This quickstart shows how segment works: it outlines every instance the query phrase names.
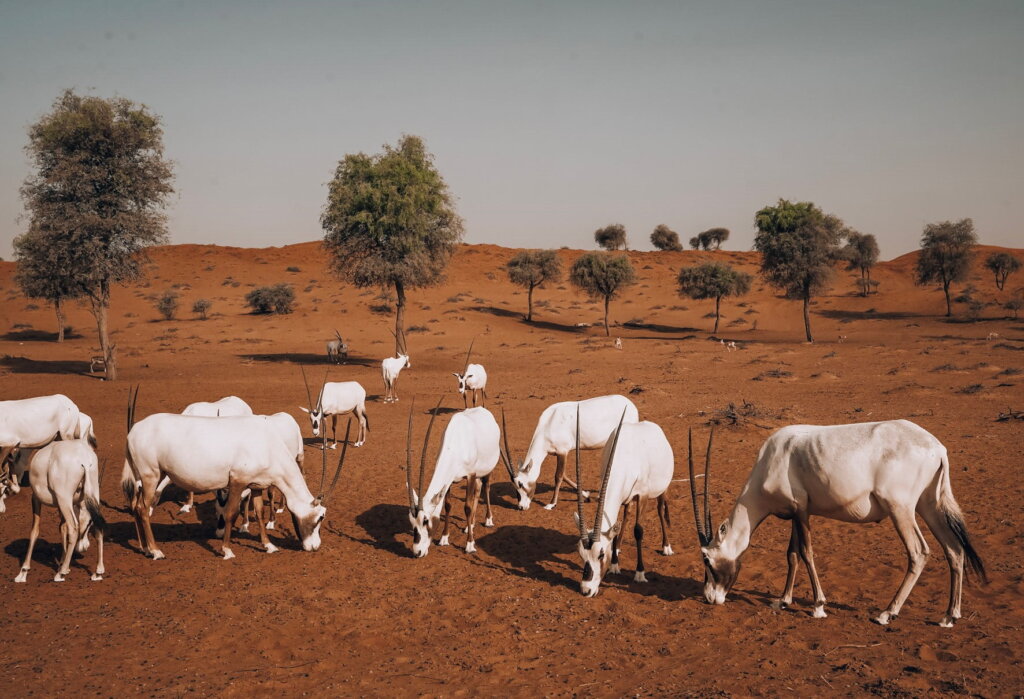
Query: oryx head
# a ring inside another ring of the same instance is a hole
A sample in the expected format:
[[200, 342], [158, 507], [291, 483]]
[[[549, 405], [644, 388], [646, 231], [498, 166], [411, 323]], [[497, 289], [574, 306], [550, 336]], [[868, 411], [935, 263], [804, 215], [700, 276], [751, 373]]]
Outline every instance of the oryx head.
[[322, 471], [320, 485], [318, 489], [319, 493], [311, 502], [309, 511], [303, 516], [299, 516], [290, 508], [296, 535], [300, 539], [303, 550], [308, 551], [317, 551], [321, 545], [320, 528], [326, 514], [326, 503], [338, 482], [345, 460], [350, 437], [352, 420], [350, 416], [347, 423], [345, 436], [335, 473], [329, 486], [325, 492], [324, 487], [326, 480], [326, 434], [321, 443], [322, 464]]
[[470, 364], [470, 359], [474, 342], [475, 344], [475, 338], [471, 341], [464, 365], [463, 371], [461, 373], [453, 372], [452, 373], [457, 379], [459, 383], [459, 387], [458, 389], [460, 394], [464, 395], [466, 390], [466, 380]]
[[701, 518], [696, 489], [692, 445], [692, 428], [688, 433], [688, 462], [691, 497], [701, 555], [705, 570], [704, 595], [708, 602], [714, 604], [722, 604], [738, 576], [740, 565], [739, 556], [722, 548], [722, 540], [728, 525], [724, 523], [714, 536], [709, 500], [709, 476], [714, 429], [713, 427], [708, 442], [705, 461], [703, 500], [704, 518]]
[[308, 414], [311, 422], [312, 432], [312, 436], [316, 437], [320, 435], [321, 426], [324, 416], [322, 405], [323, 392], [326, 384], [327, 372], [326, 372], [315, 405], [312, 400], [311, 394], [304, 370], [300, 365], [307, 395], [309, 407], [298, 406], [300, 409]]
[[502, 460], [510, 479], [517, 492], [519, 498], [518, 507], [521, 511], [529, 509], [537, 484], [537, 479], [530, 477], [531, 462], [525, 462], [515, 459], [510, 449], [508, 439], [508, 430], [506, 425], [504, 409], [502, 407], [502, 431], [504, 446], [501, 452]]
[[404, 329], [399, 336], [399, 334], [389, 328], [389, 330], [396, 340], [396, 357], [405, 361], [401, 366], [402, 368], [406, 367], [411, 368], [411, 362], [409, 357], [407, 344]]
[[413, 553], [416, 558], [427, 556], [431, 541], [431, 531], [439, 518], [440, 506], [446, 493], [446, 489], [440, 491], [426, 501], [424, 490], [425, 465], [427, 457], [430, 436], [434, 422], [443, 401], [443, 395], [432, 413], [424, 439], [420, 461], [418, 479], [418, 491], [412, 487], [412, 438], [413, 406], [410, 406], [407, 432], [406, 469], [409, 510], [408, 514], [413, 533]]
[[596, 511], [593, 527], [587, 531], [584, 525], [582, 488], [580, 484], [581, 474], [579, 451], [579, 407], [577, 406], [576, 447], [575, 454], [577, 486], [577, 511], [573, 515], [579, 531], [578, 550], [583, 562], [583, 570], [580, 585], [581, 593], [589, 598], [595, 596], [612, 557], [612, 546], [622, 524], [617, 520], [604, 530], [604, 509], [610, 475], [625, 414], [625, 409], [612, 436], [603, 468], [604, 474]]

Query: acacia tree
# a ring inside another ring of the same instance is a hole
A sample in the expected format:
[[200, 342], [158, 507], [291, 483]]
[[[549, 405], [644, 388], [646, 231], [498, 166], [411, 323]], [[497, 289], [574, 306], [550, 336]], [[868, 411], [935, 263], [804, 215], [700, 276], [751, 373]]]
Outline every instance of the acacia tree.
[[921, 240], [921, 252], [917, 260], [915, 282], [921, 285], [936, 282], [941, 283], [945, 297], [948, 317], [952, 315], [950, 292], [950, 285], [966, 278], [973, 255], [973, 249], [977, 242], [977, 238], [972, 219], [967, 218], [956, 222], [947, 221], [926, 225]]
[[562, 266], [554, 250], [537, 250], [535, 251], [523, 251], [512, 257], [506, 265], [506, 270], [510, 281], [514, 284], [528, 289], [528, 312], [526, 316], [527, 322], [532, 322], [532, 298], [534, 289], [542, 286], [548, 282], [558, 282], [562, 276]]
[[846, 233], [847, 242], [841, 251], [841, 255], [847, 262], [847, 270], [859, 270], [861, 276], [859, 282], [862, 296], [868, 296], [871, 285], [870, 271], [877, 263], [879, 255], [879, 248], [875, 236], [871, 234], [863, 234], [849, 229]]
[[57, 320], [57, 342], [63, 342], [65, 337], [65, 328], [64, 301], [81, 297], [84, 293], [76, 283], [73, 273], [72, 260], [67, 259], [67, 248], [54, 236], [49, 236], [34, 227], [30, 227], [29, 231], [13, 240], [13, 246], [18, 263], [15, 278], [23, 292], [27, 297], [45, 300], [53, 305]]
[[677, 233], [664, 224], [659, 224], [653, 231], [650, 237], [651, 244], [658, 250], [665, 251], [679, 251], [684, 250]]
[[633, 267], [625, 255], [615, 256], [604, 253], [588, 253], [583, 255], [574, 262], [570, 272], [570, 282], [594, 299], [604, 299], [604, 324], [606, 336], [610, 335], [608, 316], [610, 301], [619, 295], [624, 288], [634, 283], [636, 278]]
[[720, 249], [722, 243], [729, 238], [730, 232], [727, 228], [711, 228], [693, 237], [689, 241], [690, 246], [694, 249], [714, 250]]
[[1009, 275], [1019, 270], [1022, 265], [1018, 259], [1006, 252], [991, 253], [986, 259], [985, 266], [994, 273], [996, 286], [1001, 291], [1004, 289], [1005, 283]]
[[720, 315], [720, 302], [723, 297], [744, 295], [749, 292], [752, 280], [751, 275], [735, 269], [730, 265], [720, 262], [708, 262], [697, 266], [681, 269], [678, 276], [678, 289], [680, 294], [695, 300], [715, 299], [715, 322], [713, 332], [718, 333]]
[[844, 234], [843, 222], [837, 217], [825, 213], [811, 202], [791, 202], [781, 198], [775, 206], [765, 207], [755, 214], [755, 225], [758, 231], [755, 237], [754, 248], [762, 254], [761, 274], [768, 283], [782, 290], [788, 298], [802, 300], [806, 341], [813, 342], [809, 314], [809, 306], [812, 296], [824, 290], [831, 276], [834, 262], [839, 256], [839, 243]]
[[620, 249], [628, 249], [625, 228], [622, 224], [615, 223], [596, 230], [594, 234], [595, 242], [602, 248], [609, 251], [614, 251]]
[[116, 348], [110, 343], [108, 325], [111, 285], [137, 280], [142, 276], [143, 253], [147, 247], [167, 242], [164, 206], [173, 192], [171, 163], [164, 159], [160, 119], [146, 107], [122, 98], [83, 97], [68, 89], [56, 100], [51, 111], [30, 127], [27, 151], [36, 169], [21, 188], [21, 196], [29, 215], [31, 236], [41, 235], [46, 242], [42, 247], [66, 262], [66, 273], [89, 302], [96, 321], [108, 379], [117, 379]]
[[407, 352], [403, 331], [407, 289], [433, 286], [443, 281], [445, 269], [463, 234], [462, 220], [455, 211], [452, 196], [423, 141], [417, 136], [403, 135], [395, 147], [385, 144], [380, 154], [348, 154], [338, 164], [328, 192], [328, 200], [320, 220], [325, 234], [323, 246], [332, 254], [331, 267], [339, 277], [359, 287], [393, 287], [397, 300], [395, 324], [396, 352]]

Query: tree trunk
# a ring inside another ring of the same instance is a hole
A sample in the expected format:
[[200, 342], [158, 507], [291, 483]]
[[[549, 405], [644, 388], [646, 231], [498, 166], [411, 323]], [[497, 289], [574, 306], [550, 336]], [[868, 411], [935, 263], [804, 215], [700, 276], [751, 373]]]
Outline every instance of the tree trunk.
[[868, 276], [867, 272], [867, 268], [861, 266], [861, 284], [862, 290], [861, 294], [863, 297], [867, 297], [869, 292]]
[[110, 344], [107, 320], [107, 312], [109, 307], [110, 289], [108, 281], [102, 281], [96, 295], [91, 296], [92, 306], [92, 311], [97, 322], [99, 341], [105, 365], [105, 375], [108, 380], [117, 380], [118, 374], [115, 352], [116, 348]]
[[715, 316], [715, 323], [713, 333], [717, 334], [719, 326], [720, 312], [720, 304], [721, 296], [716, 297]]
[[394, 283], [397, 299], [396, 310], [396, 326], [395, 330], [396, 348], [396, 354], [408, 354], [405, 344], [404, 325], [404, 315], [406, 302], [406, 298], [403, 283], [396, 280]]
[[63, 301], [60, 297], [53, 301], [57, 320], [58, 331], [57, 338], [57, 343], [62, 343], [65, 338], [65, 320], [63, 308]]
[[528, 313], [526, 318], [527, 322], [532, 322], [532, 297], [534, 286], [530, 285], [528, 289]]
[[811, 330], [809, 314], [809, 306], [810, 296], [809, 292], [805, 292], [803, 299], [803, 317], [807, 342], [813, 343], [813, 338]]
[[606, 333], [606, 337], [611, 335], [610, 334], [608, 319], [609, 306], [610, 300], [610, 296], [605, 296], [604, 309], [604, 322]]
[[943, 287], [947, 309], [946, 313], [946, 317], [950, 317], [952, 315], [951, 306], [951, 302], [949, 289], [950, 285], [950, 281], [943, 280]]

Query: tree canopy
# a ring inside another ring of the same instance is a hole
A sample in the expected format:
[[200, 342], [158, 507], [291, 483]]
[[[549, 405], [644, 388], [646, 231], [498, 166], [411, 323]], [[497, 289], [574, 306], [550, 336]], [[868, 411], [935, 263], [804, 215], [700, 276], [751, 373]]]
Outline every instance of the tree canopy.
[[15, 278], [25, 296], [45, 300], [53, 305], [57, 318], [57, 342], [63, 342], [65, 332], [64, 302], [85, 295], [74, 274], [74, 261], [70, 251], [59, 236], [48, 235], [31, 227], [29, 231], [13, 240], [13, 247], [18, 261]]
[[596, 230], [594, 234], [595, 242], [602, 248], [609, 251], [613, 251], [621, 249], [627, 249], [627, 240], [625, 227], [621, 224], [615, 223]]
[[574, 262], [570, 271], [570, 280], [573, 285], [588, 294], [592, 299], [604, 299], [604, 323], [606, 335], [610, 335], [608, 320], [608, 313], [610, 301], [619, 295], [623, 289], [636, 282], [636, 274], [627, 256], [623, 255], [615, 256], [605, 253], [588, 253], [583, 255]]
[[921, 251], [917, 261], [915, 279], [917, 283], [922, 285], [937, 282], [942, 285], [947, 306], [946, 317], [953, 315], [950, 294], [950, 284], [964, 280], [968, 273], [977, 239], [972, 219], [966, 218], [956, 222], [947, 221], [926, 225], [921, 238]]
[[879, 256], [879, 248], [875, 236], [871, 234], [863, 234], [853, 230], [847, 230], [845, 235], [847, 242], [840, 252], [842, 258], [847, 261], [847, 270], [858, 270], [862, 276], [859, 281], [862, 296], [867, 296], [871, 287], [870, 271], [877, 263]]
[[730, 233], [729, 229], [717, 227], [708, 230], [698, 234], [690, 239], [689, 243], [692, 249], [716, 250], [720, 248], [722, 243], [729, 238]]
[[358, 287], [380, 286], [394, 288], [397, 296], [396, 329], [396, 351], [404, 351], [404, 329], [405, 289], [434, 286], [443, 280], [445, 269], [463, 235], [463, 224], [454, 207], [453, 197], [422, 140], [418, 136], [404, 135], [396, 146], [384, 145], [383, 152], [372, 156], [361, 153], [347, 155], [339, 163], [329, 187], [328, 200], [320, 219], [325, 233], [323, 246], [331, 253], [331, 268], [341, 278]]
[[736, 269], [724, 262], [708, 262], [695, 266], [681, 269], [677, 280], [680, 294], [695, 300], [715, 299], [715, 323], [713, 332], [718, 333], [720, 315], [720, 302], [723, 297], [740, 296], [749, 292], [752, 280], [751, 275]]
[[762, 254], [761, 274], [768, 283], [783, 291], [787, 297], [802, 300], [805, 331], [807, 342], [813, 342], [809, 314], [810, 299], [825, 289], [833, 271], [833, 264], [839, 257], [839, 244], [845, 232], [843, 223], [838, 217], [825, 213], [811, 202], [791, 202], [781, 198], [776, 205], [763, 208], [755, 214], [755, 225], [758, 231], [755, 237], [754, 248]]
[[985, 266], [994, 273], [996, 286], [999, 290], [1003, 290], [1008, 276], [1019, 270], [1021, 266], [1021, 262], [1011, 254], [1005, 252], [991, 253], [985, 260]]
[[29, 237], [41, 236], [45, 243], [27, 249], [46, 251], [66, 262], [69, 276], [91, 303], [110, 380], [117, 378], [117, 362], [108, 336], [107, 321], [111, 284], [132, 281], [142, 276], [142, 253], [147, 247], [167, 242], [164, 207], [173, 191], [171, 162], [164, 160], [161, 121], [144, 105], [138, 105], [126, 99], [80, 96], [68, 89], [56, 100], [50, 112], [29, 128], [29, 142], [26, 150], [36, 171], [25, 181], [20, 193], [30, 218]]
[[543, 285], [548, 282], [558, 282], [562, 277], [562, 265], [554, 250], [535, 250], [520, 252], [508, 261], [506, 269], [510, 281], [514, 284], [528, 289], [528, 312], [526, 318], [527, 322], [532, 321], [532, 298], [534, 289]]
[[680, 241], [678, 233], [674, 231], [664, 224], [659, 224], [653, 231], [650, 237], [651, 244], [658, 250], [665, 251], [682, 251], [683, 247]]

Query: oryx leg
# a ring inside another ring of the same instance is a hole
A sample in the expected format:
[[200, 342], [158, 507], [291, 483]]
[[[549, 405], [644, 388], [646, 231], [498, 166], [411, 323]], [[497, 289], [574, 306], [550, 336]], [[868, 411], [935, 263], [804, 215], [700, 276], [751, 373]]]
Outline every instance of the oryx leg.
[[448, 488], [444, 495], [444, 502], [443, 506], [444, 512], [444, 523], [441, 537], [438, 542], [438, 546], [445, 546], [449, 545], [449, 536], [448, 534], [450, 522], [450, 512], [452, 506], [450, 500], [450, 488]]
[[637, 554], [637, 565], [634, 578], [634, 582], [648, 582], [645, 573], [642, 552], [642, 546], [644, 534], [644, 529], [640, 522], [646, 499], [638, 497], [636, 499], [636, 512], [634, 528], [634, 536], [636, 544]]
[[187, 500], [185, 504], [180, 507], [179, 513], [185, 513], [189, 512], [193, 509], [194, 503], [194, 493], [189, 490]]
[[335, 414], [331, 415], [332, 425], [332, 439], [333, 443], [331, 447], [333, 449], [337, 449], [337, 426], [338, 416]]
[[657, 508], [662, 534], [662, 554], [668, 556], [674, 554], [669, 540], [670, 518], [667, 496], [664, 493], [657, 498]]
[[94, 525], [91, 532], [96, 540], [97, 550], [97, 565], [94, 573], [91, 577], [91, 581], [102, 581], [105, 570], [103, 556], [104, 534], [103, 529]]
[[482, 478], [482, 488], [486, 510], [485, 512], [486, 516], [484, 526], [489, 528], [494, 526], [492, 514], [490, 494], [490, 487], [491, 473]]
[[[469, 405], [468, 404], [468, 395], [469, 391], [465, 391], [461, 394], [464, 400], [464, 409], [468, 409]], [[474, 407], [475, 405], [475, 400], [474, 402]]]
[[[622, 529], [620, 529], [613, 539], [611, 549], [611, 555], [608, 572], [617, 574], [621, 572], [619, 557], [621, 553], [621, 545]], [[622, 522], [625, 522], [628, 518], [630, 506], [631, 502], [627, 501], [623, 506], [622, 511]]]
[[54, 582], [63, 582], [65, 578], [70, 572], [70, 566], [77, 542], [79, 527], [79, 523], [75, 506], [69, 495], [59, 492], [55, 494], [56, 505], [62, 519], [61, 530], [63, 545], [62, 559], [54, 578]]
[[223, 536], [222, 550], [223, 558], [227, 560], [235, 557], [231, 547], [231, 542], [232, 532], [234, 525], [239, 513], [242, 492], [245, 488], [241, 485], [233, 483], [229, 483], [227, 500], [225, 505], [224, 520], [225, 524]]
[[787, 561], [788, 565], [787, 576], [784, 590], [781, 597], [772, 603], [772, 607], [778, 610], [784, 609], [792, 605], [793, 595], [797, 571], [799, 551], [799, 532], [796, 518], [794, 517], [792, 521], [791, 534], [787, 551]]
[[549, 511], [557, 505], [559, 493], [562, 483], [566, 479], [565, 474], [566, 454], [556, 454], [556, 468], [554, 476], [554, 490], [551, 502], [543, 507]]
[[20, 571], [14, 580], [16, 582], [23, 583], [27, 581], [27, 576], [30, 569], [33, 550], [39, 534], [42, 504], [33, 493], [32, 500], [32, 510], [33, 516], [26, 555]]
[[158, 548], [152, 530], [150, 518], [150, 513], [154, 499], [156, 477], [142, 478], [142, 487], [137, 498], [136, 507], [137, 529], [141, 531], [140, 545], [145, 553], [149, 555], [155, 560], [159, 560], [165, 558], [164, 554]]
[[939, 625], [943, 627], [952, 627], [957, 619], [961, 618], [961, 608], [962, 586], [964, 575], [965, 552], [962, 545], [954, 533], [950, 528], [945, 516], [936, 506], [925, 508], [923, 506], [920, 513], [931, 531], [943, 549], [950, 571], [950, 590], [949, 601], [946, 613]]
[[367, 423], [365, 409], [357, 409], [356, 414], [359, 424], [358, 441], [352, 446], [360, 447], [364, 444], [366, 437]]
[[471, 475], [467, 478], [466, 495], [464, 513], [467, 525], [466, 531], [467, 535], [466, 552], [471, 553], [476, 552], [474, 531], [476, 511], [478, 503], [480, 480], [475, 476]]
[[907, 571], [903, 580], [888, 608], [879, 614], [875, 621], [882, 625], [888, 624], [891, 619], [897, 616], [924, 568], [927, 558], [928, 550], [922, 534], [917, 524], [913, 509], [897, 506], [891, 509], [890, 515], [897, 532], [907, 551], [908, 561]]
[[827, 616], [824, 609], [826, 601], [816, 570], [813, 559], [813, 551], [811, 539], [811, 532], [807, 515], [798, 513], [794, 517], [794, 522], [799, 528], [799, 553], [807, 569], [811, 584], [815, 607], [813, 613], [814, 618], [823, 618]]
[[260, 541], [267, 553], [277, 552], [279, 549], [269, 540], [263, 520], [263, 500], [261, 491], [254, 490], [251, 499], [259, 530]]
[[274, 486], [269, 486], [266, 491], [268, 502], [268, 520], [266, 526], [267, 531], [276, 529], [277, 497], [277, 492]]

